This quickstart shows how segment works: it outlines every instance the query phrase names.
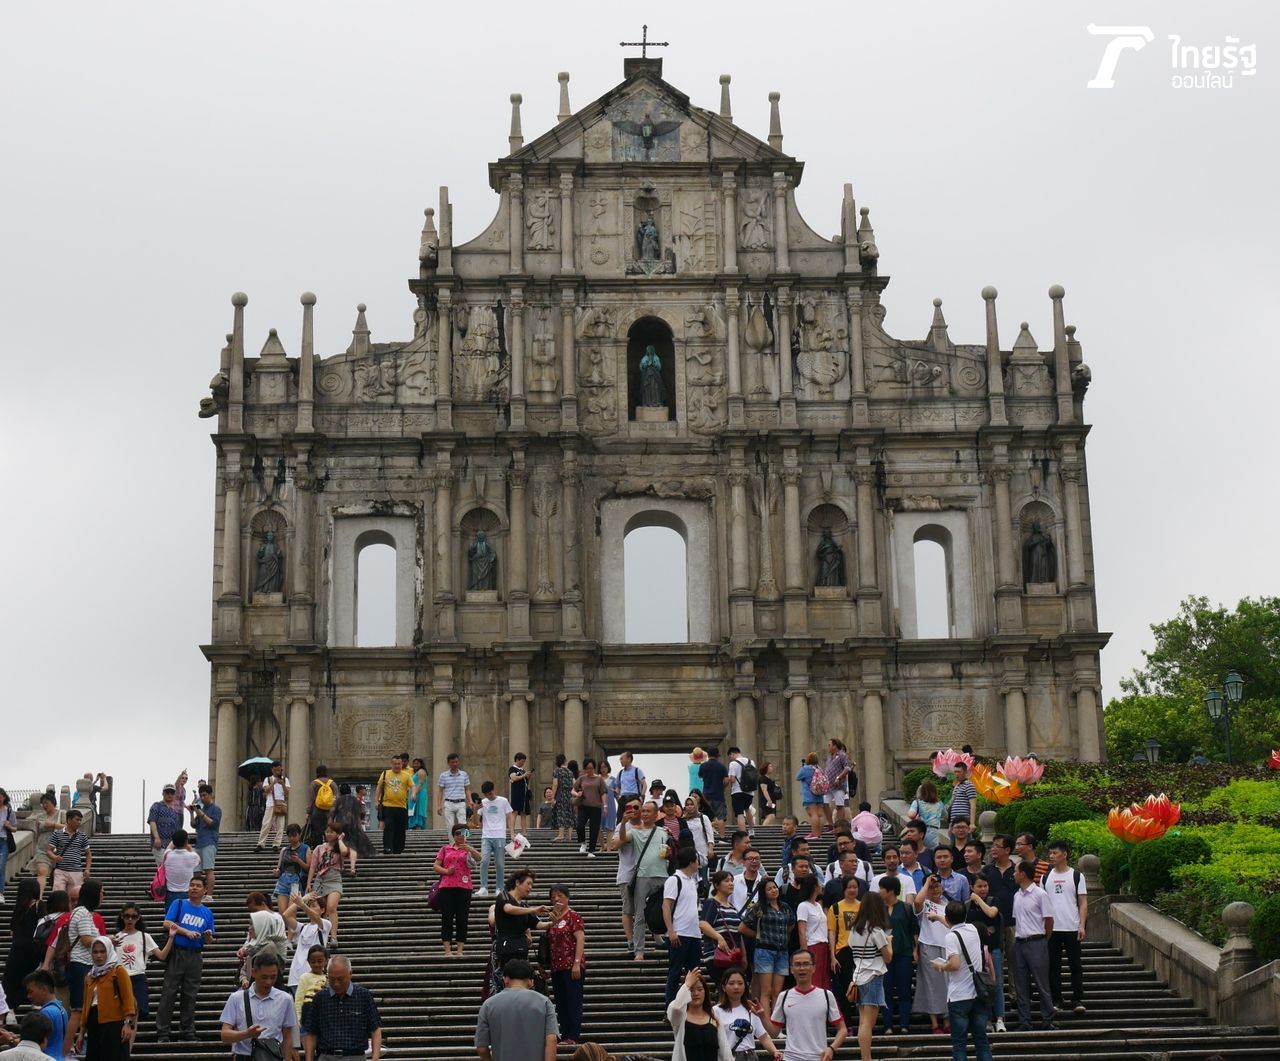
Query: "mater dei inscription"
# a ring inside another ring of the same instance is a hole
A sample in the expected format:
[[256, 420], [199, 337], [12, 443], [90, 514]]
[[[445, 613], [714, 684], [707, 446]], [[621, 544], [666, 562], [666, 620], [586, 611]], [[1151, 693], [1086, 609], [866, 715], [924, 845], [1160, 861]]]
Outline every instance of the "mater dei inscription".
[[[784, 140], [781, 95], [733, 104], [729, 74], [699, 103], [663, 78], [660, 59], [626, 59], [623, 80], [575, 109], [562, 72], [559, 107], [539, 136], [525, 138], [521, 96], [513, 93], [510, 130], [493, 130], [497, 157], [464, 195], [492, 198], [492, 220], [475, 233], [455, 232], [449, 188], [406, 228], [404, 304], [356, 307], [346, 349], [316, 350], [315, 313], [346, 312], [303, 293], [300, 326], [250, 338], [283, 307], [252, 310], [239, 292], [201, 415], [211, 419], [216, 459], [210, 686], [211, 767], [224, 806], [235, 807], [238, 764], [251, 753], [280, 756], [297, 784], [323, 759], [338, 779], [367, 779], [395, 751], [423, 757], [433, 775], [458, 750], [473, 778], [500, 781], [517, 750], [545, 777], [554, 758], [735, 743], [756, 759], [793, 764], [837, 734], [851, 745], [866, 792], [877, 798], [938, 746], [968, 742], [980, 753], [1100, 757], [1099, 654], [1083, 407], [1091, 376], [1059, 286], [1000, 327], [995, 289], [980, 289], [986, 330], [971, 343], [953, 339], [941, 303], [893, 308], [885, 299], [894, 247], [848, 184], [812, 224], [796, 206], [805, 167]], [[646, 576], [682, 580], [688, 603], [683, 643], [628, 643], [623, 566], [626, 535], [641, 527], [665, 527], [684, 539], [686, 561]], [[374, 646], [360, 626], [361, 558], [374, 547], [394, 552], [394, 589], [382, 603], [395, 635]], [[939, 551], [948, 576], [941, 598], [926, 599], [915, 578], [917, 552]], [[834, 150], [849, 130], [836, 120], [810, 150]]]

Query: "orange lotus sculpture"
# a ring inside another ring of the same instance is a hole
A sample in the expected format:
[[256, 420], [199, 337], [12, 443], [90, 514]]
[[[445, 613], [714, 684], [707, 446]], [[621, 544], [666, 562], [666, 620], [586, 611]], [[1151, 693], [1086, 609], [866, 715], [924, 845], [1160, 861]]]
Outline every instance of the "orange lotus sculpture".
[[1114, 807], [1108, 812], [1107, 825], [1112, 834], [1127, 842], [1136, 843], [1161, 837], [1180, 820], [1180, 805], [1171, 801], [1162, 792], [1159, 796], [1149, 795], [1143, 804], [1134, 803], [1127, 808]]
[[971, 775], [974, 786], [979, 795], [986, 800], [1003, 806], [1024, 794], [1018, 783], [998, 771], [993, 771], [984, 764], [979, 763], [974, 766]]

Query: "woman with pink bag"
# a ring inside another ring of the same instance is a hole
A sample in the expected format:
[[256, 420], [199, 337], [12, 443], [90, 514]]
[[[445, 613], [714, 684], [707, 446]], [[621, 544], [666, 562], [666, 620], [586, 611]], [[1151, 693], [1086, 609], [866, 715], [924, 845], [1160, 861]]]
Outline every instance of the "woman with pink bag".
[[441, 911], [442, 917], [441, 934], [445, 957], [461, 958], [467, 941], [469, 912], [472, 895], [472, 867], [481, 860], [481, 852], [467, 843], [467, 828], [458, 822], [451, 830], [451, 843], [441, 848], [432, 867], [441, 878], [433, 887], [427, 904]]

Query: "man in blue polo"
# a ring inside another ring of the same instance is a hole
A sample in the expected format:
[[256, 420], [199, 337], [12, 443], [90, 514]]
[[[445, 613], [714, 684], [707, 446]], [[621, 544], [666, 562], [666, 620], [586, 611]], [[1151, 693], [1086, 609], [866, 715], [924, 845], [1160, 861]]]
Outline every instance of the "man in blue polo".
[[614, 783], [616, 790], [617, 802], [621, 805], [629, 798], [639, 798], [642, 802], [646, 799], [645, 788], [645, 776], [642, 770], [635, 766], [632, 753], [624, 750], [619, 757], [620, 767]]
[[211, 786], [205, 783], [200, 785], [198, 802], [190, 807], [192, 823], [196, 834], [195, 847], [200, 859], [200, 867], [206, 875], [206, 899], [212, 899], [216, 876], [215, 871], [222, 816], [222, 811], [214, 802], [214, 795]]
[[216, 926], [213, 912], [204, 905], [205, 881], [203, 873], [197, 872], [191, 877], [187, 898], [174, 899], [166, 912], [164, 926], [173, 936], [173, 949], [166, 964], [162, 992], [156, 1012], [157, 1042], [169, 1042], [173, 1007], [181, 992], [180, 1025], [179, 1039], [195, 1042], [195, 1006], [201, 983], [204, 945], [214, 940]]
[[444, 816], [446, 836], [450, 834], [455, 824], [466, 825], [469, 815], [469, 791], [470, 781], [469, 774], [460, 768], [460, 760], [457, 753], [450, 753], [447, 758], [447, 769], [439, 774], [437, 781], [438, 795], [437, 814]]

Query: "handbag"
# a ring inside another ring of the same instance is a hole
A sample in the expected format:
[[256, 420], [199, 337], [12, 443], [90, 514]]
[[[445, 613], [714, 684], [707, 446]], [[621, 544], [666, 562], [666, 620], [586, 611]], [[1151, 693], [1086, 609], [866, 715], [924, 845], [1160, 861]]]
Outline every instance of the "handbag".
[[5, 830], [5, 840], [8, 853], [12, 854], [16, 852], [16, 841], [12, 832], [8, 830]]
[[727, 929], [724, 921], [723, 912], [719, 911], [719, 917], [721, 934], [727, 937], [735, 937], [735, 940], [727, 950], [721, 950], [718, 946], [713, 950], [710, 965], [713, 972], [719, 974], [731, 969], [737, 969], [744, 968], [746, 963], [745, 951], [740, 938], [736, 938], [736, 934]]
[[163, 901], [167, 893], [167, 878], [165, 866], [166, 854], [157, 867], [150, 885], [149, 890], [152, 900]]
[[427, 908], [434, 910], [439, 910], [441, 897], [440, 893], [442, 889], [442, 881], [438, 880], [431, 887], [427, 900]]
[[957, 932], [953, 931], [963, 954], [967, 965], [971, 972], [975, 990], [975, 1000], [980, 1008], [989, 1009], [993, 1006], [996, 988], [994, 980], [984, 969], [975, 968], [969, 956], [962, 936]]
[[639, 873], [640, 866], [642, 865], [643, 859], [654, 837], [657, 833], [659, 827], [656, 823], [652, 828], [649, 836], [643, 845], [639, 856], [637, 857], [635, 870], [628, 885], [631, 898], [634, 904], [635, 890]]
[[274, 800], [272, 807], [273, 816], [283, 816], [287, 814], [287, 801], [283, 800]]
[[[283, 1047], [279, 1040], [263, 1038], [256, 1038], [251, 1040], [250, 1061], [282, 1061], [284, 1056]], [[250, 992], [247, 988], [243, 990], [246, 1025], [251, 1027], [253, 1023]]]

